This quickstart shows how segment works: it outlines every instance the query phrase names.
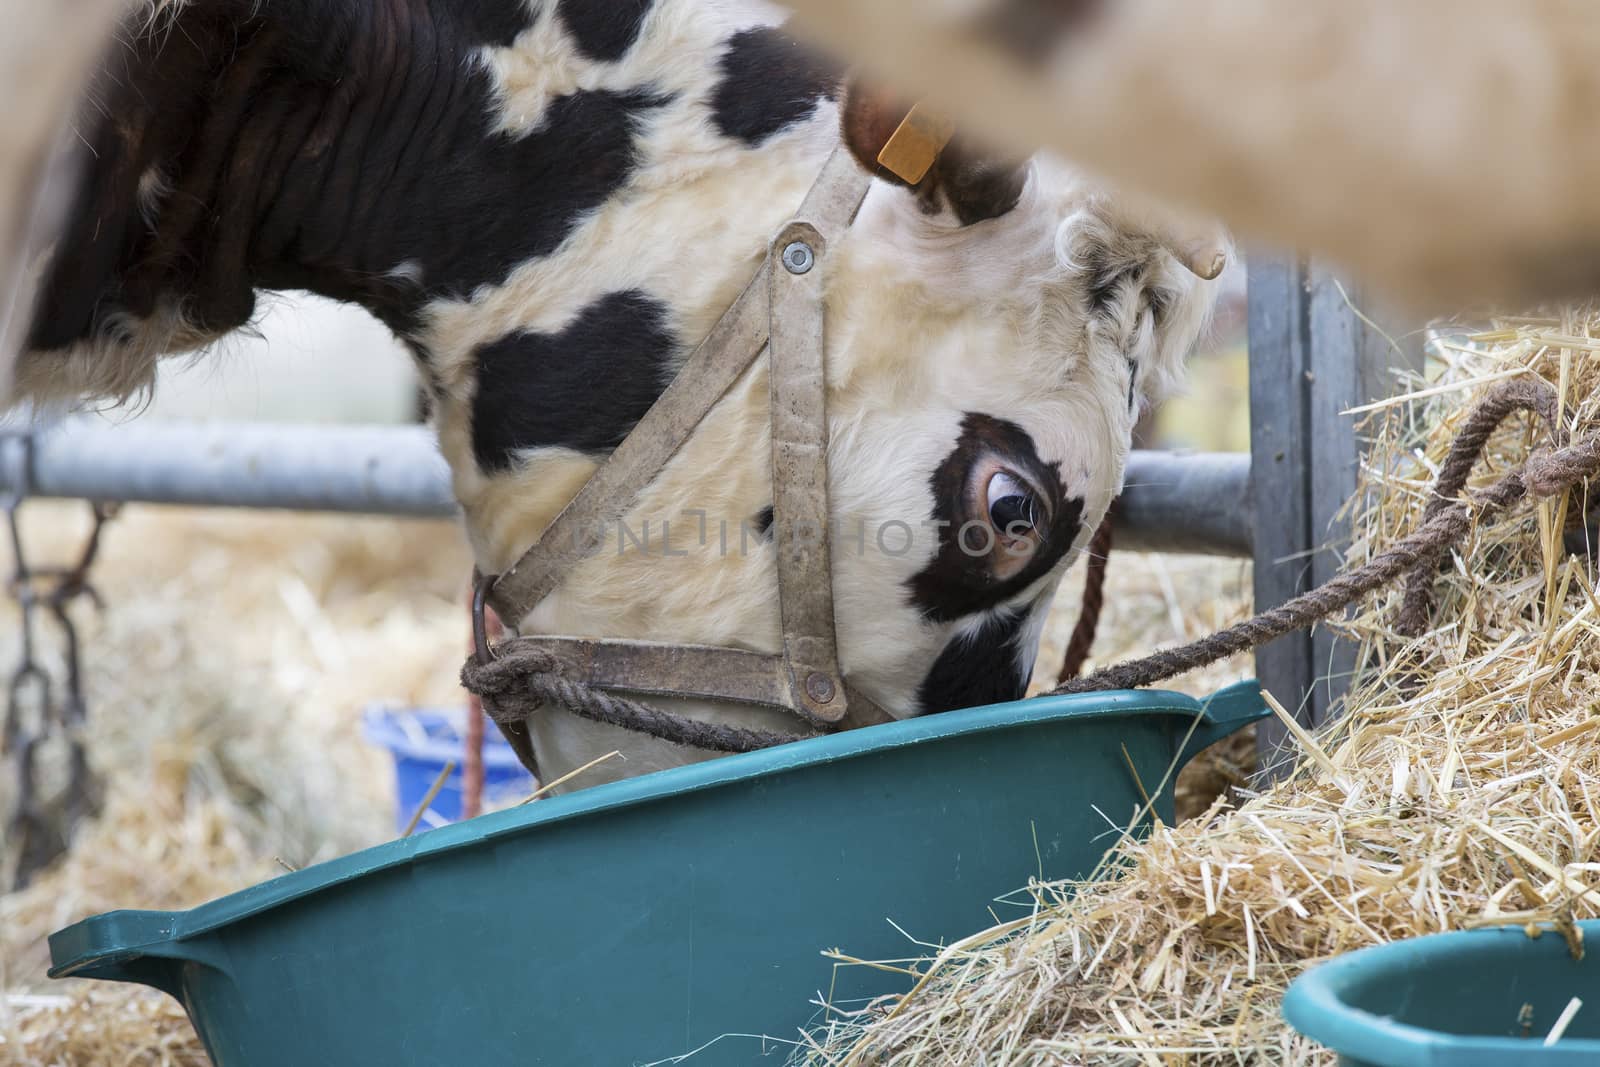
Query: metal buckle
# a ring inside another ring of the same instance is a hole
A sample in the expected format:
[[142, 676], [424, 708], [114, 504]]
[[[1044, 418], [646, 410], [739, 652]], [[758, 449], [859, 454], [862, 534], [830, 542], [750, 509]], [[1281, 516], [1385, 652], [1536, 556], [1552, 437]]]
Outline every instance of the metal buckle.
[[472, 632], [475, 658], [479, 666], [487, 666], [495, 658], [487, 637], [486, 609], [488, 592], [498, 579], [498, 575], [484, 575], [475, 567], [473, 573], [474, 588], [471, 609]]

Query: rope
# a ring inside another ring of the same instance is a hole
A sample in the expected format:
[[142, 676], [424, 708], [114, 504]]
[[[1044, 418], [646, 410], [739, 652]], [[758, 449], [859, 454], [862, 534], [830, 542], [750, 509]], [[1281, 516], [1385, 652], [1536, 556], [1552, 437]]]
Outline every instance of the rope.
[[[1143, 687], [1250, 649], [1289, 632], [1316, 623], [1407, 572], [1424, 574], [1477, 523], [1489, 522], [1530, 493], [1537, 498], [1553, 496], [1600, 472], [1600, 434], [1599, 430], [1577, 444], [1531, 455], [1521, 470], [1510, 473], [1483, 492], [1452, 501], [1436, 493], [1418, 530], [1361, 566], [1283, 604], [1196, 642], [1104, 669], [1087, 678], [1074, 680], [1058, 686], [1048, 695]], [[1465, 482], [1456, 457], [1470, 452], [1474, 462], [1488, 433], [1509, 413], [1522, 407], [1537, 411], [1553, 424], [1555, 393], [1547, 383], [1518, 383], [1499, 387], [1483, 401], [1466, 423], [1441, 475]], [[1415, 623], [1419, 611], [1425, 624], [1427, 589], [1414, 602], [1403, 602], [1402, 615], [1406, 623]], [[1541, 391], [1549, 396], [1530, 396]]]
[[[1469, 416], [1457, 435], [1437, 476], [1432, 496], [1424, 512], [1423, 523], [1436, 516], [1458, 498], [1491, 435], [1508, 416], [1519, 410], [1531, 411], [1541, 416], [1555, 444], [1566, 444], [1565, 436], [1559, 421], [1559, 402], [1554, 390], [1542, 381], [1508, 383], [1486, 396]], [[1411, 637], [1420, 636], [1425, 630], [1434, 606], [1433, 571], [1424, 564], [1410, 574], [1395, 628], [1398, 633]]]
[[1061, 684], [1080, 675], [1093, 646], [1104, 601], [1104, 586], [1109, 556], [1113, 545], [1113, 502], [1088, 544], [1085, 580], [1078, 617], [1065, 651], [1057, 682]]
[[[1091, 646], [1103, 597], [1105, 561], [1111, 542], [1109, 517], [1096, 532], [1091, 544], [1083, 608], [1063, 663], [1062, 681], [1049, 695], [1144, 687], [1244, 651], [1329, 617], [1370, 592], [1409, 575], [1398, 625], [1424, 630], [1432, 607], [1431, 574], [1445, 553], [1479, 523], [1491, 522], [1525, 497], [1550, 498], [1600, 473], [1600, 430], [1573, 445], [1535, 452], [1519, 470], [1506, 475], [1486, 490], [1462, 498], [1460, 494], [1490, 435], [1509, 414], [1524, 409], [1540, 415], [1558, 446], [1566, 439], [1559, 425], [1559, 401], [1552, 386], [1540, 381], [1505, 383], [1489, 393], [1467, 419], [1450, 450], [1418, 529], [1362, 566], [1252, 618], [1190, 644], [1105, 668], [1086, 678], [1075, 678]], [[499, 724], [520, 726], [543, 706], [558, 705], [589, 719], [691, 747], [727, 753], [749, 752], [815, 735], [789, 734], [702, 722], [563, 677], [553, 656], [535, 649], [511, 649], [482, 664], [472, 657], [462, 669], [462, 685], [481, 698], [486, 712]]]
[[543, 706], [559, 705], [582, 717], [681, 745], [727, 753], [748, 752], [814, 736], [810, 734], [790, 734], [704, 722], [623, 697], [559, 675], [556, 658], [538, 649], [512, 649], [483, 664], [470, 657], [460, 673], [463, 687], [479, 696], [488, 715], [498, 723], [521, 724]]

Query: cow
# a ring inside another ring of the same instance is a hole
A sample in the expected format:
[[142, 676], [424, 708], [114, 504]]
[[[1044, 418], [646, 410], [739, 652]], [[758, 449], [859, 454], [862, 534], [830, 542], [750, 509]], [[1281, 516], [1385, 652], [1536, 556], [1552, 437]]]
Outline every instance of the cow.
[[[81, 133], [92, 156], [50, 264], [16, 376], [21, 397], [39, 403], [128, 398], [149, 390], [160, 357], [198, 350], [249, 324], [261, 291], [304, 289], [359, 305], [385, 323], [414, 355], [478, 566], [492, 574], [515, 562], [639, 419], [762, 263], [769, 243], [839, 143], [871, 171], [904, 106], [790, 35], [777, 8], [749, 0], [146, 0], [94, 86]], [[830, 519], [841, 665], [854, 687], [898, 718], [1022, 697], [1053, 590], [1116, 496], [1140, 406], [1171, 391], [1209, 314], [1224, 235], [1121, 196], [1051, 157], [997, 154], [959, 134], [916, 186], [879, 172], [850, 230], [831, 252], [825, 294]], [[765, 360], [732, 387], [603, 543], [515, 627], [533, 633], [779, 649]], [[712, 756], [547, 708], [528, 723], [540, 772], [553, 778], [615, 749], [625, 754], [573, 784], [581, 786]], [[799, 733], [805, 725], [777, 710], [681, 701], [672, 706], [701, 719]]]

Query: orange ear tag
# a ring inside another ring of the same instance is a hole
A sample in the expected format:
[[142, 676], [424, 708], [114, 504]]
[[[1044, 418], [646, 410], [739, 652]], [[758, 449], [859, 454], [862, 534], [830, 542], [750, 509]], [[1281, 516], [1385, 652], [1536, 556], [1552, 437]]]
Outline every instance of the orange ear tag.
[[915, 185], [922, 181], [940, 153], [954, 136], [955, 122], [935, 114], [919, 103], [914, 105], [877, 156], [877, 163], [908, 184]]

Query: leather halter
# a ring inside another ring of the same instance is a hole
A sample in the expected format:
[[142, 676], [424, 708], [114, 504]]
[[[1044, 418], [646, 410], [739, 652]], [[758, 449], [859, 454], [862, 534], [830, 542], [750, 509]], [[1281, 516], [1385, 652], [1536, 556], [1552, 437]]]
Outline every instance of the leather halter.
[[[775, 655], [723, 647], [539, 635], [513, 638], [501, 647], [537, 648], [554, 656], [563, 676], [602, 689], [641, 694], [690, 697], [782, 708], [823, 729], [844, 729], [890, 721], [892, 717], [850, 685], [838, 664], [828, 523], [826, 388], [823, 325], [824, 276], [832, 251], [854, 218], [872, 180], [841, 146], [829, 158], [795, 216], [778, 232], [760, 269], [651, 408], [521, 558], [501, 575], [482, 580], [474, 605], [479, 660], [493, 654], [481, 632], [484, 601], [510, 626], [537, 606], [585, 554], [582, 534], [619, 520], [735, 382], [765, 350], [770, 364], [773, 509], [783, 651]], [[814, 532], [813, 537], [782, 536], [802, 530]]]

